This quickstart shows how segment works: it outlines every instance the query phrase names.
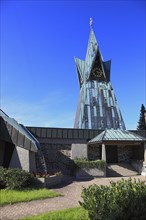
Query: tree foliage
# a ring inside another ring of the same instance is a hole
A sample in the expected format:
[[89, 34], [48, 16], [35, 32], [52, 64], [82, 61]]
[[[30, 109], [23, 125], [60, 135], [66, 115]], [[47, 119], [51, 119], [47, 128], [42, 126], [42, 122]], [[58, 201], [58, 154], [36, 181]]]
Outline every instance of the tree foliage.
[[146, 110], [144, 105], [142, 104], [140, 112], [140, 115], [138, 123], [137, 130], [146, 130], [146, 123], [145, 118]]

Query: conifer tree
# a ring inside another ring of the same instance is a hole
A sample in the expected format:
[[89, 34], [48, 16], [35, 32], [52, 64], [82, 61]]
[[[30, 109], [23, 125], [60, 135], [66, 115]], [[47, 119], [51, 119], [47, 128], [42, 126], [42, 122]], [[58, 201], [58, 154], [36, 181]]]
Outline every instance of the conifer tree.
[[142, 104], [140, 112], [140, 115], [138, 123], [137, 130], [146, 130], [146, 115], [145, 117], [146, 111], [145, 106]]

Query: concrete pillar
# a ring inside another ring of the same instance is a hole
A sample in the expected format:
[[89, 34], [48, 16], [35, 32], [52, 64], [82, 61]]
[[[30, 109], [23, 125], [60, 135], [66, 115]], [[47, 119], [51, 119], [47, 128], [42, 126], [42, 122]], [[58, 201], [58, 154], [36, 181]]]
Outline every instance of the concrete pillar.
[[106, 148], [105, 144], [102, 144], [102, 160], [106, 161]]
[[141, 176], [142, 174], [142, 176], [146, 176], [146, 141], [144, 144], [144, 160], [142, 170]]

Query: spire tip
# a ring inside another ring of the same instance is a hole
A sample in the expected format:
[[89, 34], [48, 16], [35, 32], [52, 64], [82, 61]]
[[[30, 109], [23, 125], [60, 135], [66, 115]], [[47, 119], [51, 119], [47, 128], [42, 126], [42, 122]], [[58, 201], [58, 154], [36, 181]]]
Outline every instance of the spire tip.
[[92, 28], [93, 20], [90, 16], [90, 28]]

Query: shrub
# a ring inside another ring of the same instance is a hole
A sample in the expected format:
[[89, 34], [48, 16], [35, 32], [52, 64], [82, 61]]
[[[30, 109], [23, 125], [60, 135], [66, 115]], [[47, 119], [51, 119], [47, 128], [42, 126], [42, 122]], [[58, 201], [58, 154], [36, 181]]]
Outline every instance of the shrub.
[[6, 187], [6, 177], [7, 169], [5, 168], [0, 167], [0, 189], [2, 189]]
[[105, 161], [101, 160], [90, 161], [85, 158], [78, 158], [74, 160], [75, 164], [76, 164], [77, 168], [98, 168], [100, 170], [104, 170], [105, 166]]
[[26, 171], [16, 168], [10, 168], [8, 169], [4, 168], [0, 168], [0, 187], [2, 188], [15, 189], [19, 189], [21, 188], [30, 186], [33, 181], [33, 176], [32, 178], [31, 174]]
[[131, 179], [126, 180], [122, 179], [116, 183], [112, 182], [111, 181], [110, 186], [102, 186], [92, 185], [87, 188], [83, 188], [82, 194], [83, 202], [79, 202], [81, 206], [87, 210], [88, 212], [89, 218], [93, 220], [113, 220], [140, 219], [146, 219], [146, 187], [144, 183], [139, 181], [137, 183], [135, 179], [132, 183]]

